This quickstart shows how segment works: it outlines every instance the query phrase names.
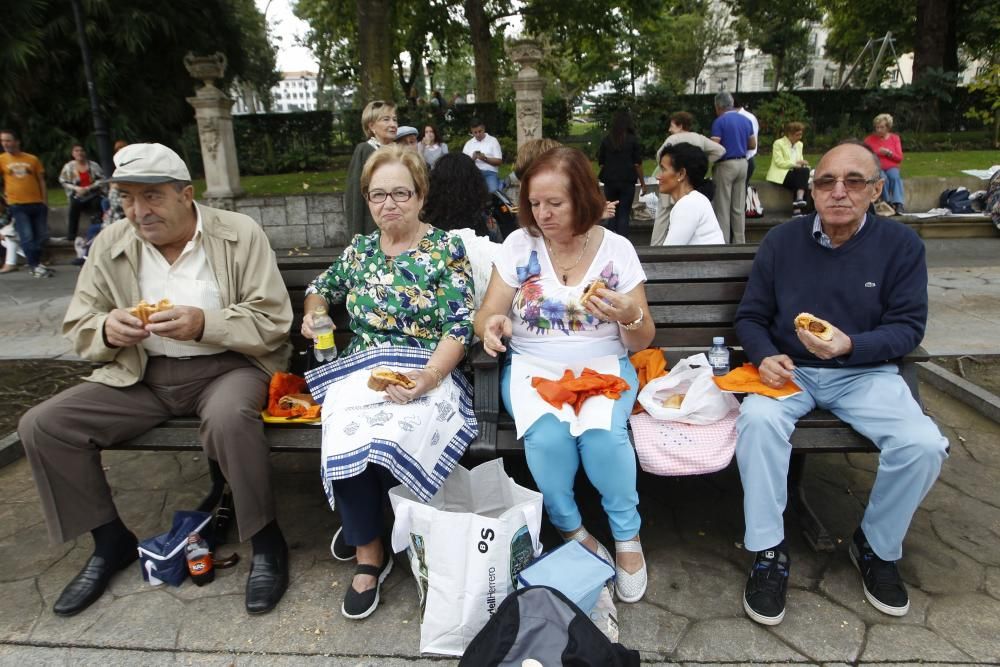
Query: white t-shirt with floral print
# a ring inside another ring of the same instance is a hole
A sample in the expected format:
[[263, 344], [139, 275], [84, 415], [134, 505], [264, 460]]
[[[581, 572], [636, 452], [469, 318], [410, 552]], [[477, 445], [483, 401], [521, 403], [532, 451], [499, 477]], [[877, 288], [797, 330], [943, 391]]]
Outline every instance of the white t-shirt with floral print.
[[601, 279], [614, 291], [626, 293], [647, 280], [631, 241], [605, 230], [600, 246], [582, 281], [575, 285], [562, 285], [550, 261], [544, 240], [541, 236], [533, 237], [521, 228], [511, 234], [505, 241], [495, 265], [501, 279], [516, 290], [510, 315], [513, 323], [513, 336], [509, 345], [513, 352], [549, 359], [571, 362], [608, 355], [623, 356], [627, 351], [622, 341], [618, 323], [602, 322], [585, 310], [580, 300], [583, 293], [594, 280]]

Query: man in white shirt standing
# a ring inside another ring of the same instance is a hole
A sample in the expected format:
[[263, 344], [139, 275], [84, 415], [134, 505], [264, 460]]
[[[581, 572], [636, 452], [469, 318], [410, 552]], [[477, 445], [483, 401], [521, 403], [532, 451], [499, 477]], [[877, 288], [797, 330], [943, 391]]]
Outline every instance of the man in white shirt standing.
[[[61, 543], [91, 532], [95, 550], [77, 576], [64, 588], [52, 611], [66, 617], [81, 612], [100, 598], [114, 574], [137, 560], [137, 538], [121, 520], [101, 464], [101, 450], [135, 437], [172, 417], [199, 416], [199, 438], [208, 458], [217, 462], [232, 491], [241, 540], [251, 540], [253, 555], [246, 587], [246, 610], [253, 614], [271, 611], [288, 586], [288, 547], [276, 521], [268, 446], [260, 417], [272, 372], [285, 369], [289, 356], [288, 336], [292, 318], [291, 306], [270, 245], [260, 225], [246, 215], [196, 205], [189, 171], [177, 153], [159, 144], [132, 144], [116, 153], [113, 178], [126, 216], [98, 234], [81, 272], [62, 327], [79, 357], [104, 364], [83, 382], [32, 408], [19, 422], [19, 434], [32, 468], [51, 542]], [[141, 319], [132, 307], [140, 301], [163, 302], [163, 309]]]
[[488, 192], [492, 194], [499, 188], [499, 181], [498, 168], [502, 161], [502, 151], [498, 140], [486, 132], [485, 125], [480, 119], [474, 117], [470, 122], [470, 131], [473, 137], [466, 142], [462, 152], [472, 158], [486, 181]]
[[752, 176], [755, 170], [755, 157], [758, 152], [759, 142], [759, 122], [755, 115], [748, 110], [742, 105], [737, 104], [735, 110], [741, 115], [747, 118], [751, 122], [753, 129], [753, 137], [756, 143], [753, 148], [748, 148], [746, 156], [747, 162], [747, 168], [746, 185], [748, 188]]

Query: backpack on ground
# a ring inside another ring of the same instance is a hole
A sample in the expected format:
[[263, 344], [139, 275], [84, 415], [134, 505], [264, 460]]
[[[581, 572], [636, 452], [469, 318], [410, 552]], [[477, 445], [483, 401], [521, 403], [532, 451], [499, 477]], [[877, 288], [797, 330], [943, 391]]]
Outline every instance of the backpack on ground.
[[497, 609], [489, 621], [466, 648], [458, 667], [521, 667], [529, 658], [544, 666], [561, 665], [576, 667], [631, 667], [640, 665], [639, 653], [612, 642], [598, 629], [587, 615], [582, 612], [561, 592], [546, 586], [529, 586], [509, 595]]
[[953, 213], [960, 214], [975, 213], [970, 196], [969, 190], [963, 187], [944, 190], [940, 196], [939, 201], [939, 207], [947, 209]]
[[764, 208], [761, 202], [757, 189], [753, 186], [748, 186], [746, 196], [746, 209], [745, 218], [761, 218], [764, 214]]

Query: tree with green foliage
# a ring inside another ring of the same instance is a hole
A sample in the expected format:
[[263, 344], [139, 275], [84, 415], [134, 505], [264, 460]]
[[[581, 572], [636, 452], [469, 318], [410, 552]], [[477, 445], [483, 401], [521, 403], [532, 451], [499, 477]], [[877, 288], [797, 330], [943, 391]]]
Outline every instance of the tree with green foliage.
[[738, 17], [735, 27], [737, 34], [763, 53], [771, 57], [774, 70], [773, 90], [777, 90], [780, 83], [794, 82], [794, 77], [797, 71], [791, 66], [801, 59], [801, 51], [808, 48], [811, 23], [818, 22], [821, 18], [820, 10], [813, 0], [726, 0]]
[[[184, 128], [192, 126], [193, 112], [185, 98], [191, 96], [197, 84], [187, 72], [182, 59], [188, 51], [203, 55], [221, 51], [230, 63], [220, 87], [227, 91], [235, 78], [266, 92], [276, 80], [273, 55], [258, 11], [252, 0], [175, 0], [167, 6], [151, 0], [83, 0], [84, 30], [91, 50], [97, 89], [114, 138], [158, 141], [184, 149], [180, 139]], [[0, 69], [4, 74], [4, 85], [0, 87], [0, 125], [14, 127], [22, 132], [26, 148], [42, 157], [51, 173], [58, 173], [57, 166], [66, 160], [73, 141], [85, 141], [92, 131], [89, 103], [74, 20], [68, 4], [57, 0], [5, 0], [0, 27]]]

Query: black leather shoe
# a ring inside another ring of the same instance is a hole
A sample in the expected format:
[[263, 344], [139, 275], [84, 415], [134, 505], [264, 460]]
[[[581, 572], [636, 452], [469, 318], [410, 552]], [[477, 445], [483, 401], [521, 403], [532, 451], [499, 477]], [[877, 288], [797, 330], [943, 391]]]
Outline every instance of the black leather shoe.
[[246, 611], [251, 614], [261, 614], [269, 612], [277, 605], [287, 588], [289, 580], [288, 571], [288, 557], [287, 548], [283, 548], [280, 552], [255, 554], [253, 555], [246, 587]]
[[117, 572], [129, 566], [138, 559], [138, 553], [135, 548], [123, 553], [120, 561], [116, 563], [110, 563], [104, 558], [100, 556], [91, 556], [81, 571], [63, 590], [53, 607], [53, 612], [60, 616], [72, 616], [84, 610], [98, 599], [105, 591], [113, 575]]

